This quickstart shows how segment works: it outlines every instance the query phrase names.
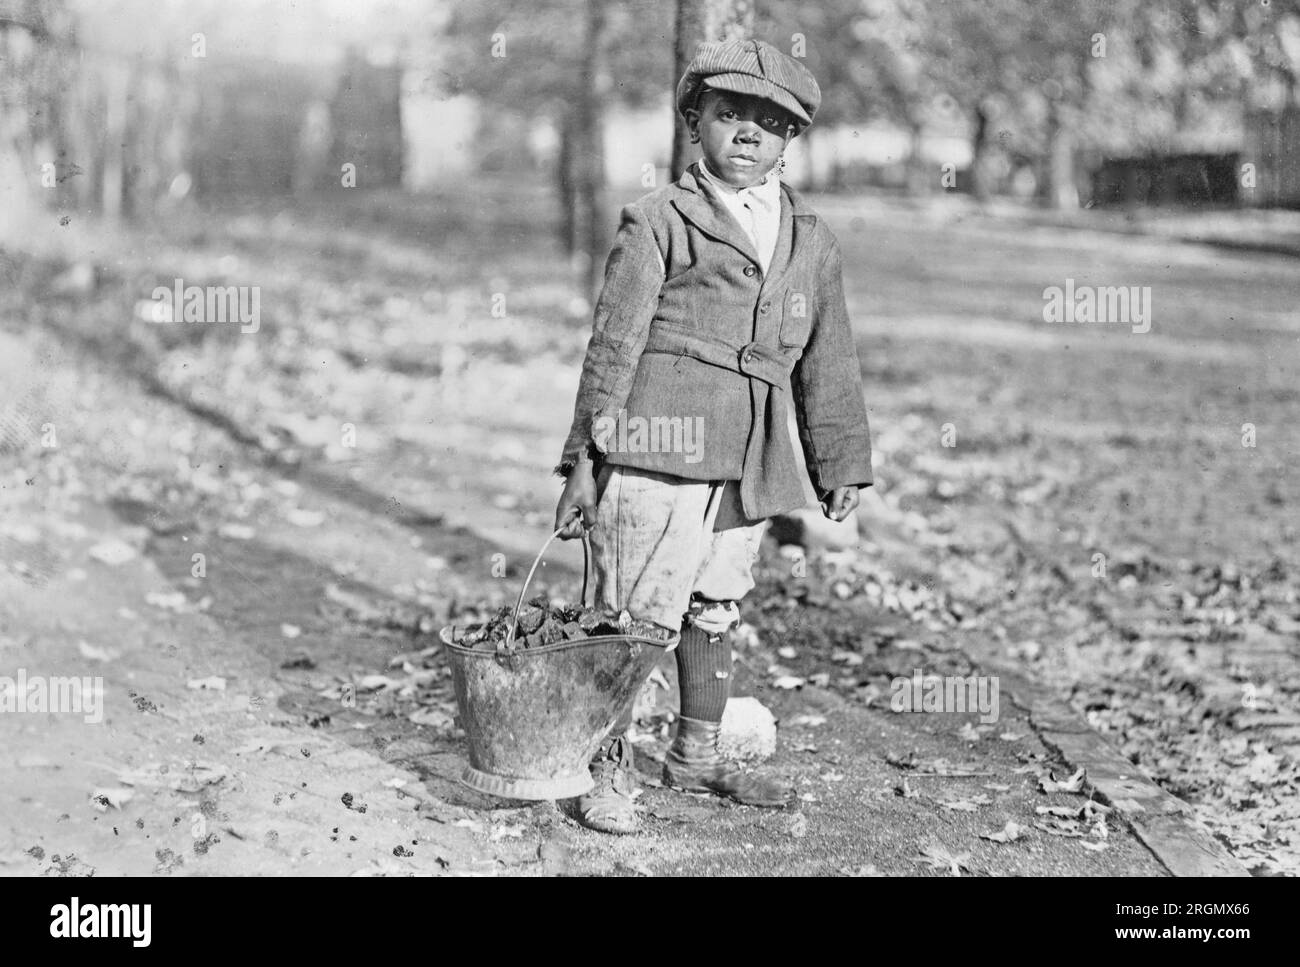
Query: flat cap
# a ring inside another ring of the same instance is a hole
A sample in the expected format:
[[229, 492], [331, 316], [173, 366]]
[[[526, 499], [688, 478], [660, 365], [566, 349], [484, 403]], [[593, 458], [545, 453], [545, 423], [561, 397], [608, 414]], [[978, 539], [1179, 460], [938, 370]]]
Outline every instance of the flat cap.
[[779, 105], [794, 117], [800, 132], [811, 123], [821, 101], [820, 89], [813, 75], [803, 64], [769, 44], [758, 40], [729, 41], [701, 43], [677, 87], [677, 104], [680, 114], [695, 106], [698, 93], [705, 87], [761, 97]]

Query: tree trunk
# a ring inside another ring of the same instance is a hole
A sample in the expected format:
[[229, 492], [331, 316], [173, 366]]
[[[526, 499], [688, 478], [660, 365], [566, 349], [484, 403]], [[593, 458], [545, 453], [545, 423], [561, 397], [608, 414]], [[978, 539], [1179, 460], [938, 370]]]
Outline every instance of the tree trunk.
[[604, 259], [611, 235], [608, 206], [605, 197], [605, 183], [603, 133], [603, 107], [612, 86], [605, 54], [606, 14], [603, 0], [587, 0], [587, 26], [582, 91], [575, 113], [576, 124], [572, 143], [574, 182], [576, 190], [576, 235], [580, 241], [581, 275], [594, 299], [602, 279]]
[[104, 163], [101, 182], [101, 205], [104, 218], [109, 221], [115, 221], [122, 216], [125, 191], [125, 160], [126, 120], [129, 80], [128, 67], [115, 63], [106, 68], [104, 139]]
[[990, 112], [982, 100], [975, 108], [975, 126], [972, 144], [972, 156], [970, 168], [970, 188], [972, 196], [978, 201], [983, 202], [989, 198], [991, 190], [988, 168], [989, 164], [988, 151], [988, 131], [990, 124]]
[[937, 181], [932, 170], [928, 170], [926, 161], [922, 154], [923, 127], [919, 121], [912, 119], [909, 124], [909, 152], [905, 164], [905, 179], [907, 194], [912, 195], [930, 195]]
[[1078, 188], [1075, 180], [1074, 161], [1075, 142], [1071, 128], [1063, 116], [1063, 103], [1058, 99], [1053, 99], [1049, 105], [1047, 137], [1048, 151], [1046, 170], [1044, 201], [1048, 206], [1060, 210], [1076, 210], [1079, 204]]
[[[753, 34], [754, 8], [753, 0], [677, 0], [676, 24], [674, 93], [676, 83], [685, 72], [700, 42], [747, 39]], [[696, 153], [689, 139], [689, 133], [677, 112], [674, 99], [674, 128], [672, 162], [672, 177], [675, 181], [695, 158]]]
[[561, 217], [560, 234], [566, 256], [572, 259], [578, 255], [580, 246], [579, 223], [579, 205], [574, 168], [574, 146], [576, 122], [572, 110], [568, 108], [561, 119], [560, 142], [556, 166], [556, 188], [559, 196]]

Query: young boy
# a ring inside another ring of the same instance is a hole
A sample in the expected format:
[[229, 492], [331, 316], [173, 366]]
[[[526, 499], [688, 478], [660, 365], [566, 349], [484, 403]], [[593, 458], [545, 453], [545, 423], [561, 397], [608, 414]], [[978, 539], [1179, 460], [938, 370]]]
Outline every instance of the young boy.
[[[720, 755], [717, 745], [731, 674], [730, 630], [740, 622], [737, 602], [754, 586], [751, 574], [765, 518], [803, 505], [804, 492], [787, 426], [787, 406], [793, 405], [809, 475], [828, 519], [843, 520], [858, 503], [858, 490], [872, 482], [868, 425], [856, 353], [844, 301], [839, 247], [825, 224], [778, 176], [782, 151], [811, 121], [821, 99], [817, 82], [803, 65], [761, 41], [702, 44], [677, 88], [677, 105], [704, 157], [673, 183], [626, 207], [608, 262], [580, 381], [572, 427], [557, 472], [567, 478], [555, 519], [567, 540], [591, 528], [598, 605], [682, 631], [676, 653], [682, 702], [677, 731], [663, 768], [664, 785], [770, 807], [786, 805], [792, 791], [780, 781], [746, 772]], [[577, 820], [594, 829], [627, 834], [638, 827], [630, 744], [623, 737], [631, 716], [628, 708], [591, 763], [596, 789], [571, 804]]]

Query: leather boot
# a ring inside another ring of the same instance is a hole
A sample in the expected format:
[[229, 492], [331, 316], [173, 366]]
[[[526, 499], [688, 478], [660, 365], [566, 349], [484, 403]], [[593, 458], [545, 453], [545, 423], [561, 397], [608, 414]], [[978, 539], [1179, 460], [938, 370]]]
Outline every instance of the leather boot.
[[736, 763], [724, 758], [717, 748], [722, 724], [680, 716], [675, 740], [665, 758], [663, 776], [664, 785], [687, 791], [708, 791], [743, 804], [766, 807], [781, 807], [787, 805], [793, 791], [792, 787], [783, 781], [746, 772]]
[[627, 834], [636, 832], [640, 825], [640, 815], [634, 800], [642, 791], [636, 778], [631, 744], [622, 734], [605, 739], [589, 766], [595, 786], [590, 792], [565, 802], [566, 811], [578, 822], [585, 827], [606, 833]]

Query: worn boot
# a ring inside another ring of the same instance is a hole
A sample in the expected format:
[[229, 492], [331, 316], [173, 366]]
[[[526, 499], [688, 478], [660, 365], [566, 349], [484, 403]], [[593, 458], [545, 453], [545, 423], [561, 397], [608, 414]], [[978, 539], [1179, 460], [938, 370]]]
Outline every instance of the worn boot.
[[663, 778], [665, 785], [687, 791], [705, 791], [729, 798], [743, 804], [766, 807], [781, 807], [787, 805], [793, 791], [791, 786], [780, 780], [746, 772], [736, 763], [724, 758], [717, 748], [722, 724], [681, 716], [678, 720], [677, 735], [664, 761]]
[[642, 792], [634, 771], [632, 745], [622, 734], [605, 739], [589, 766], [595, 786], [591, 791], [566, 803], [568, 813], [582, 825], [598, 831], [616, 834], [635, 833], [640, 827], [640, 814], [633, 800]]

